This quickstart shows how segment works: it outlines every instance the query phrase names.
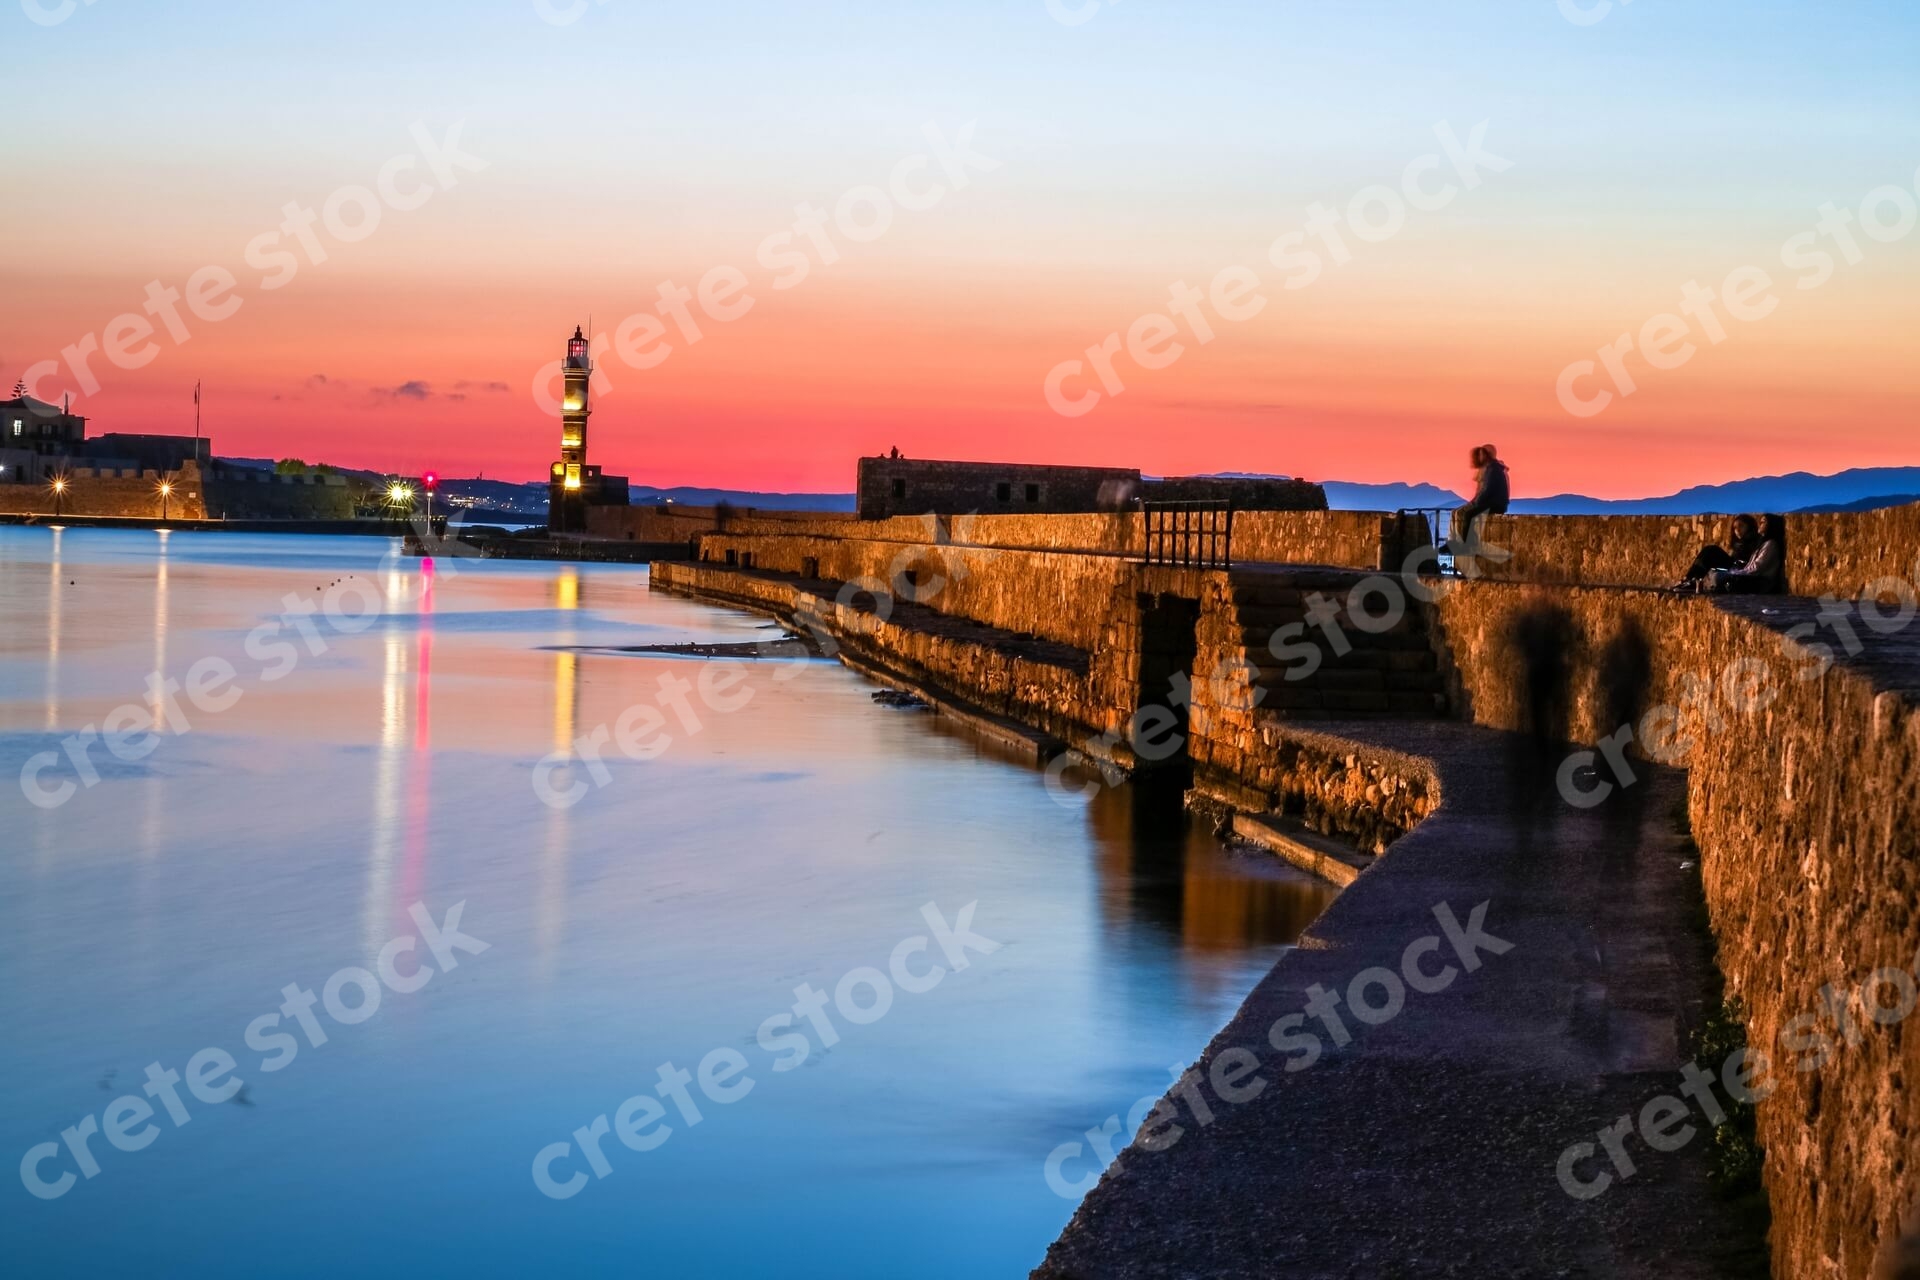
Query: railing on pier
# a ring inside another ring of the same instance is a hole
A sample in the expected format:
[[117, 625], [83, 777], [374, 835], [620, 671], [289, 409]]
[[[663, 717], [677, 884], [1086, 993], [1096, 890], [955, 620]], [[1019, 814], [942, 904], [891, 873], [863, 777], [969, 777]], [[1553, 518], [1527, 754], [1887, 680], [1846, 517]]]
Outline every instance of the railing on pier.
[[1424, 507], [1419, 508], [1401, 508], [1398, 513], [1402, 544], [1398, 550], [1403, 563], [1408, 554], [1427, 546], [1435, 548], [1435, 563], [1442, 576], [1460, 576], [1455, 557], [1449, 546], [1454, 507]]
[[1231, 544], [1234, 512], [1231, 502], [1175, 501], [1145, 503], [1146, 543], [1145, 562], [1150, 565], [1224, 569], [1231, 566]]

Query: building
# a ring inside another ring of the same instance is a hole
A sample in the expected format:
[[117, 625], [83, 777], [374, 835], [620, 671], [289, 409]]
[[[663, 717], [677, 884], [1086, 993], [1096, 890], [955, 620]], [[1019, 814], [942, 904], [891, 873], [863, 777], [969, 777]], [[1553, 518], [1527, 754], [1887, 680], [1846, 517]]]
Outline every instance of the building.
[[86, 442], [84, 453], [98, 465], [165, 472], [179, 471], [188, 461], [197, 463], [204, 469], [212, 465], [211, 440], [201, 437], [149, 434], [107, 433]]
[[885, 456], [859, 459], [857, 466], [857, 499], [860, 518], [877, 519], [895, 515], [979, 513], [1068, 513], [1126, 509], [1138, 495], [1142, 474], [1128, 469], [998, 463], [936, 461]]
[[627, 506], [630, 495], [627, 477], [604, 475], [601, 468], [588, 462], [588, 426], [592, 410], [590, 402], [592, 367], [589, 343], [579, 327], [568, 344], [563, 367], [562, 442], [560, 459], [553, 464], [550, 472], [548, 526], [552, 532], [586, 532], [589, 508], [600, 506]]
[[81, 455], [84, 446], [86, 418], [21, 393], [14, 398], [0, 402], [0, 483], [37, 483], [58, 470], [60, 460]]
[[887, 456], [859, 459], [857, 474], [858, 514], [865, 520], [899, 515], [1036, 513], [1059, 514], [1130, 510], [1142, 502], [1220, 502], [1251, 510], [1326, 510], [1326, 498], [1320, 486], [1305, 481], [1273, 477], [1212, 477], [1146, 478], [1136, 469], [924, 460]]

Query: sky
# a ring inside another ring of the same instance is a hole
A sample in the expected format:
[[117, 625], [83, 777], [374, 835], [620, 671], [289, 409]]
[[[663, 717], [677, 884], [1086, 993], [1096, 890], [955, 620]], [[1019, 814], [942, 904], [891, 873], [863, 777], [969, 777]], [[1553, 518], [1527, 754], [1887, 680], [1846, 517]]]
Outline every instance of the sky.
[[542, 480], [559, 444], [549, 375], [575, 325], [591, 324], [600, 356], [590, 459], [641, 484], [847, 492], [859, 454], [1133, 466], [1155, 475], [1229, 471], [1465, 486], [1469, 446], [1497, 442], [1520, 495], [1640, 496], [1760, 474], [1920, 463], [1920, 231], [1920, 13], [1911, 4], [1656, 0], [1483, 0], [1470, 4], [1168, 0], [812, 0], [425, 0], [309, 6], [0, 0], [9, 89], [0, 134], [0, 392], [20, 378], [109, 431], [192, 432], [194, 384], [204, 383], [204, 426], [221, 455], [300, 458], [399, 473]]

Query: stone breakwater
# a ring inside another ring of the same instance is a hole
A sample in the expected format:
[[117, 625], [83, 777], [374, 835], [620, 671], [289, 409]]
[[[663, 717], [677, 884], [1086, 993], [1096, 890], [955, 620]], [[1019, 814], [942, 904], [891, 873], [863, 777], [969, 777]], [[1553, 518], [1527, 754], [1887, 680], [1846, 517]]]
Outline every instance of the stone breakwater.
[[[1384, 856], [1343, 895], [1325, 923], [1357, 946], [1378, 894], [1436, 896], [1477, 883], [1556, 923], [1533, 937], [1540, 956], [1591, 952], [1603, 936], [1623, 955], [1667, 955], [1650, 969], [1603, 960], [1601, 977], [1570, 963], [1541, 989], [1513, 993], [1511, 1016], [1544, 1057], [1572, 1062], [1605, 1092], [1635, 1072], [1677, 1071], [1682, 1032], [1713, 993], [1713, 965], [1684, 960], [1683, 887], [1622, 920], [1609, 903], [1538, 899], [1542, 878], [1630, 904], [1665, 874], [1656, 863], [1595, 875], [1563, 860], [1616, 857], [1624, 821], [1590, 827], [1586, 808], [1497, 788], [1529, 754], [1549, 770], [1571, 751], [1540, 743], [1615, 744], [1576, 790], [1613, 789], [1599, 816], [1683, 785], [1720, 969], [1747, 1012], [1749, 1043], [1764, 1047], [1874, 969], [1910, 966], [1920, 945], [1920, 624], [1869, 627], [1856, 611], [1846, 639], [1812, 599], [1712, 601], [1600, 586], [1472, 581], [1455, 584], [1333, 682], [1291, 690], [1262, 677], [1251, 637], [1258, 609], [1286, 615], [1285, 591], [1334, 590], [1359, 576], [1297, 569], [1180, 570], [1145, 566], [1123, 553], [1127, 516], [866, 522], [883, 527], [740, 532], [701, 538], [703, 563], [655, 566], [656, 584], [794, 617], [811, 611], [856, 661], [1036, 735], [1038, 759], [1070, 748], [1132, 768], [1127, 722], [1152, 697], [1156, 617], [1177, 600], [1191, 617], [1186, 701], [1196, 800], [1246, 812], [1284, 815]], [[1920, 1041], [1872, 1025], [1815, 1071], [1775, 1071], [1781, 1086], [1758, 1106], [1774, 1274], [1865, 1277], [1904, 1230], [1920, 1187], [1911, 1153], [1920, 1142], [1920, 1116], [1902, 1083], [1920, 1072]], [[1816, 586], [1853, 599], [1875, 583], [1877, 620], [1899, 617], [1896, 572], [1914, 573], [1912, 510], [1804, 520], [1800, 574]], [[1088, 1200], [1055, 1275], [1141, 1274], [1108, 1264], [1128, 1239], [1105, 1196], [1182, 1189], [1149, 1163], [1116, 1171]], [[1574, 1214], [1553, 1184], [1553, 1157], [1590, 1124], [1539, 1136], [1538, 1175], [1487, 1212]], [[1219, 1147], [1225, 1128], [1194, 1135], [1219, 1177], [1258, 1177], [1274, 1151]], [[1633, 528], [1677, 556], [1706, 530], [1688, 521], [1638, 517]], [[846, 581], [924, 590], [921, 602], [891, 611], [843, 595]], [[1554, 530], [1541, 517], [1544, 547], [1618, 535], [1619, 521], [1570, 521]], [[1587, 1229], [1631, 1254], [1602, 1219], [1646, 1202], [1636, 1190], [1599, 1200]], [[1068, 552], [1075, 521], [1101, 520], [1100, 553]], [[1375, 1106], [1386, 1078], [1362, 1088], [1342, 1075], [1341, 1105]], [[1190, 1207], [1173, 1236], [1225, 1230], [1207, 1209]], [[1419, 1180], [1434, 1154], [1409, 1148], [1398, 1157], [1401, 1178]], [[1259, 1211], [1270, 1232], [1310, 1229], [1270, 1202]], [[1416, 1078], [1390, 1086], [1426, 1090], [1441, 1116], [1449, 1093]], [[1592, 1032], [1597, 1024], [1665, 1028], [1647, 1036]], [[1565, 823], [1569, 842], [1531, 833], [1536, 821]], [[1359, 1159], [1330, 1138], [1315, 1160]], [[1247, 1111], [1298, 1110], [1279, 1093]], [[1283, 550], [1285, 524], [1277, 513], [1268, 550]], [[1482, 1028], [1492, 1048], [1503, 1036], [1498, 1015]], [[1302, 952], [1332, 944], [1316, 924]], [[1516, 879], [1483, 879], [1489, 857]], [[1268, 980], [1287, 988], [1296, 954]], [[1502, 1122], [1540, 1129], [1523, 1107]], [[1577, 1118], [1572, 1100], [1537, 1112]]]

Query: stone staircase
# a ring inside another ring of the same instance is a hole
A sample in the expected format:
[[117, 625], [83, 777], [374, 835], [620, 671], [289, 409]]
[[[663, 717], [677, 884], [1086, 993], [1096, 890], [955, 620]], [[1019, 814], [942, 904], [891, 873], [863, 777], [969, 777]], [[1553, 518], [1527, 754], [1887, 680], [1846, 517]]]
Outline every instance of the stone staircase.
[[[1379, 621], [1388, 608], [1386, 597], [1375, 591], [1361, 603], [1374, 619], [1366, 630], [1351, 619], [1347, 605], [1354, 585], [1369, 575], [1339, 569], [1252, 566], [1233, 569], [1230, 580], [1246, 658], [1258, 672], [1256, 683], [1264, 693], [1259, 709], [1286, 719], [1438, 718], [1448, 714], [1446, 684], [1419, 605], [1410, 599], [1388, 626]], [[1278, 657], [1272, 645], [1276, 632], [1282, 634]], [[1315, 611], [1316, 596], [1327, 603]], [[1316, 668], [1307, 651], [1319, 657]]]

